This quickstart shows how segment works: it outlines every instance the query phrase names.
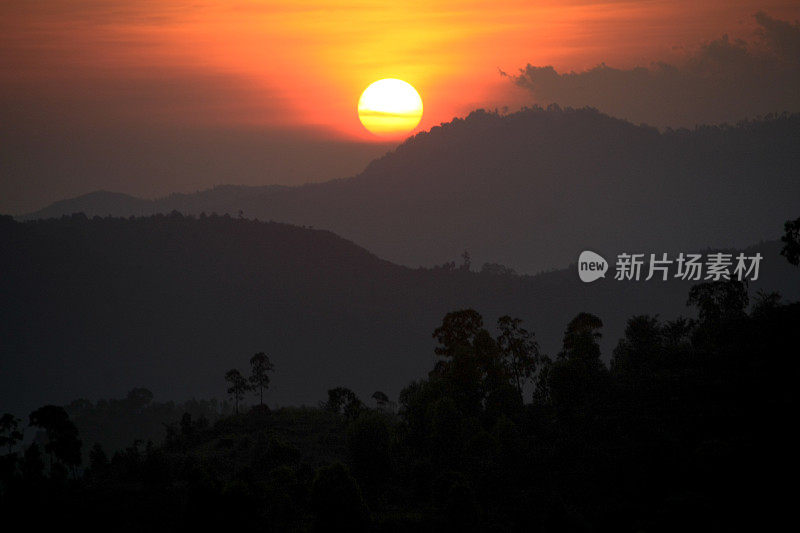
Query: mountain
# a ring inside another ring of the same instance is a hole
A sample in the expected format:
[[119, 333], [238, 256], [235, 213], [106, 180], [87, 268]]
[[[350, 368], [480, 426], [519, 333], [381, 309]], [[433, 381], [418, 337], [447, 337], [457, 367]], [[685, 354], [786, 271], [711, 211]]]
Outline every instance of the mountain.
[[351, 240], [387, 260], [410, 266], [442, 264], [469, 250], [475, 261], [503, 263], [521, 272], [532, 273], [569, 264], [582, 249], [624, 249], [641, 252], [671, 252], [715, 246], [742, 247], [773, 235], [785, 220], [800, 214], [800, 114], [771, 116], [730, 126], [705, 126], [690, 130], [663, 131], [619, 120], [590, 109], [550, 109], [531, 108], [507, 115], [479, 111], [412, 137], [354, 177], [298, 187], [221, 187], [192, 194], [178, 194], [152, 201], [100, 192], [59, 203], [21, 218], [45, 218], [78, 212], [94, 215], [130, 216], [177, 211], [187, 214], [224, 213], [326, 229]]
[[[177, 400], [225, 395], [224, 373], [233, 366], [247, 372], [250, 355], [265, 350], [277, 366], [267, 398], [270, 404], [317, 404], [333, 386], [353, 387], [364, 399], [380, 389], [394, 399], [402, 387], [426, 374], [434, 364], [432, 331], [448, 311], [471, 307], [481, 312], [490, 329], [503, 313], [522, 318], [548, 354], [556, 354], [566, 323], [580, 311], [594, 312], [605, 321], [603, 348], [607, 358], [632, 314], [660, 312], [663, 319], [690, 312], [685, 306], [690, 281], [619, 282], [609, 277], [587, 285], [579, 281], [575, 267], [533, 276], [515, 276], [496, 269], [480, 273], [461, 268], [412, 269], [387, 262], [331, 232], [225, 216], [191, 217], [173, 214], [134, 218], [88, 218], [82, 215], [24, 223], [0, 216], [0, 410], [23, 414], [45, 402], [64, 403], [79, 397], [120, 397], [133, 387], [148, 387], [159, 398]], [[760, 280], [751, 283], [750, 290], [779, 290], [789, 301], [800, 298], [799, 272], [779, 255], [780, 242], [767, 242], [747, 251], [764, 254]]]

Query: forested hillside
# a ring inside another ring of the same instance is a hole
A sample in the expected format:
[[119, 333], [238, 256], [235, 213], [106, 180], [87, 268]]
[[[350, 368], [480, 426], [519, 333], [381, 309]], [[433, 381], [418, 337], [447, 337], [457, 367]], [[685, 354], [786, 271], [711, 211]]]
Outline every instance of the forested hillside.
[[[220, 216], [193, 218], [175, 214], [134, 219], [70, 217], [19, 224], [7, 217], [0, 220], [0, 363], [0, 404], [5, 410], [21, 413], [45, 402], [64, 404], [78, 398], [119, 398], [135, 387], [148, 387], [160, 401], [225, 397], [224, 372], [255, 352], [266, 352], [280, 371], [266, 399], [270, 405], [316, 405], [327, 389], [341, 384], [365, 396], [380, 388], [395, 401], [402, 386], [428, 371], [432, 360], [431, 326], [452, 309], [477, 308], [491, 325], [505, 313], [523, 319], [525, 327], [534, 332], [544, 352], [557, 353], [565, 325], [579, 311], [591, 312], [603, 318], [602, 356], [608, 361], [630, 315], [658, 311], [664, 319], [686, 313], [687, 281], [614, 282], [613, 275], [591, 284], [580, 283], [575, 267], [530, 277], [517, 276], [496, 265], [448, 264], [434, 269], [410, 269], [387, 262], [329, 232]], [[759, 281], [750, 284], [750, 292], [778, 290], [787, 302], [800, 298], [796, 271], [779, 255], [780, 243], [770, 242], [749, 250], [764, 255]]]

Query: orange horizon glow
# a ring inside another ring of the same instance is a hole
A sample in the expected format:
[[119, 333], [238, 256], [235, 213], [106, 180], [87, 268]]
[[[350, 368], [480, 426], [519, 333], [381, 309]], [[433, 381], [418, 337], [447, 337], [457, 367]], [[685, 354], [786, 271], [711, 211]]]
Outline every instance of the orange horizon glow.
[[[399, 78], [413, 85], [424, 97], [426, 113], [414, 131], [424, 130], [475, 109], [531, 104], [530, 97], [499, 74], [499, 70], [513, 73], [527, 64], [552, 65], [561, 71], [582, 70], [604, 63], [620, 67], [646, 66], [655, 61], [676, 59], [704, 42], [729, 33], [733, 38], [753, 31], [752, 15], [758, 10], [793, 20], [799, 15], [794, 1], [759, 2], [738, 0], [625, 2], [577, 0], [567, 2], [514, 0], [503, 2], [411, 0], [401, 4], [352, 0], [334, 4], [323, 0], [277, 1], [221, 1], [202, 3], [184, 1], [120, 0], [115, 2], [43, 0], [0, 5], [0, 62], [4, 84], [18, 91], [39, 90], [47, 101], [86, 101], [88, 117], [99, 104], [106, 115], [123, 120], [305, 129], [334, 137], [372, 142], [376, 140], [360, 124], [356, 106], [363, 88], [379, 78]], [[122, 96], [130, 105], [115, 104]]]

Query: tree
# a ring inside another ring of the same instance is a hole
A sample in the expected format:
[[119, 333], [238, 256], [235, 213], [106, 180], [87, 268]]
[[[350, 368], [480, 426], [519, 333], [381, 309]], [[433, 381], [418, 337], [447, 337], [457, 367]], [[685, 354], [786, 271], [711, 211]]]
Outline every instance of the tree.
[[316, 517], [315, 530], [320, 531], [360, 531], [364, 529], [365, 521], [365, 506], [359, 486], [347, 468], [342, 463], [334, 463], [317, 470], [312, 483], [310, 497], [311, 507]]
[[140, 412], [145, 408], [153, 401], [154, 395], [149, 389], [143, 388], [134, 388], [128, 392], [126, 399], [134, 411]]
[[244, 378], [238, 369], [231, 369], [226, 373], [225, 378], [230, 385], [227, 391], [231, 396], [234, 401], [234, 410], [237, 415], [239, 412], [239, 404], [250, 387], [246, 378]]
[[30, 482], [35, 482], [39, 480], [43, 477], [44, 465], [40, 448], [36, 443], [32, 443], [25, 451], [21, 467], [23, 479]]
[[654, 366], [663, 355], [664, 347], [664, 335], [657, 317], [648, 315], [637, 315], [628, 320], [625, 332], [625, 337], [621, 339], [613, 352], [611, 363], [611, 371], [618, 375], [632, 375], [649, 374], [654, 371]]
[[373, 487], [387, 482], [391, 469], [391, 464], [389, 452], [391, 436], [390, 426], [385, 415], [374, 411], [366, 411], [350, 424], [347, 431], [347, 446], [353, 471], [359, 481]]
[[497, 339], [497, 343], [507, 370], [520, 394], [526, 381], [534, 375], [540, 355], [538, 345], [534, 339], [534, 335], [521, 327], [522, 320], [505, 315], [499, 318], [497, 324], [500, 334]]
[[45, 446], [45, 451], [64, 465], [71, 468], [75, 476], [75, 470], [81, 461], [81, 441], [78, 437], [78, 430], [62, 407], [48, 405], [38, 409], [30, 414], [30, 425], [45, 429], [48, 442]]
[[377, 391], [370, 397], [375, 400], [379, 409], [389, 403], [389, 399], [387, 395], [381, 391]]
[[785, 233], [781, 240], [784, 244], [781, 254], [784, 255], [791, 264], [796, 266], [800, 265], [800, 217], [793, 221], [787, 221], [784, 227]]
[[338, 387], [328, 390], [328, 400], [323, 405], [326, 410], [340, 414], [344, 414], [348, 419], [355, 419], [363, 408], [363, 403], [352, 390], [342, 387]]
[[0, 419], [0, 446], [7, 446], [9, 455], [16, 443], [22, 440], [23, 434], [18, 430], [20, 420], [7, 412]]
[[193, 432], [193, 427], [191, 413], [185, 412], [182, 416], [180, 422], [180, 426], [181, 434], [184, 438], [188, 438], [192, 436]]
[[95, 443], [89, 453], [89, 471], [96, 475], [103, 473], [107, 470], [110, 464], [107, 456], [102, 447], [99, 443]]
[[548, 355], [542, 355], [540, 358], [538, 371], [534, 379], [534, 388], [532, 398], [535, 404], [542, 405], [548, 404], [552, 401], [550, 386], [550, 377], [554, 362]]
[[268, 373], [274, 371], [274, 366], [264, 352], [260, 352], [255, 354], [250, 360], [251, 368], [251, 375], [248, 380], [253, 389], [259, 389], [260, 405], [263, 405], [263, 391], [268, 388], [270, 380]]
[[466, 249], [462, 254], [461, 256], [462, 260], [462, 265], [460, 266], [460, 270], [467, 271], [469, 271], [471, 267], [471, 257], [468, 251]]
[[433, 337], [439, 342], [441, 346], [435, 348], [435, 354], [446, 357], [453, 357], [459, 349], [467, 348], [471, 348], [476, 337], [483, 327], [482, 317], [478, 312], [473, 309], [467, 309], [448, 313], [444, 318], [441, 326], [436, 329], [433, 333]]
[[760, 289], [755, 296], [751, 312], [751, 315], [755, 317], [762, 317], [773, 311], [779, 307], [781, 303], [781, 295], [777, 292], [772, 291], [767, 293]]
[[742, 318], [745, 314], [745, 309], [749, 302], [746, 284], [736, 280], [705, 282], [693, 286], [690, 290], [687, 305], [697, 306], [700, 320], [711, 325], [717, 324], [724, 319]]
[[514, 385], [511, 370], [496, 339], [484, 328], [481, 315], [471, 308], [449, 313], [443, 318], [441, 326], [434, 331], [433, 335], [440, 343], [434, 353], [447, 359], [439, 362], [429, 376], [454, 403], [460, 413], [470, 416], [485, 415], [485, 420], [492, 420], [507, 410], [515, 410], [522, 406], [522, 398], [519, 393], [523, 377], [528, 372], [524, 365], [528, 363], [527, 357], [533, 349], [529, 334], [519, 327], [519, 321], [515, 322], [509, 318], [500, 323], [508, 327], [506, 347], [522, 357], [512, 362], [519, 363], [520, 388]]
[[607, 382], [608, 372], [601, 359], [599, 340], [601, 336], [599, 330], [603, 325], [601, 319], [592, 314], [583, 312], [577, 315], [569, 324], [564, 334], [562, 350], [558, 355], [558, 359], [547, 369], [547, 381], [545, 388], [549, 394], [549, 398], [561, 415], [570, 418], [579, 413], [587, 413], [596, 408], [599, 400], [603, 397]]
[[595, 315], [585, 312], [581, 312], [569, 323], [563, 337], [563, 345], [562, 350], [559, 354], [559, 359], [576, 359], [590, 361], [597, 360], [599, 363], [600, 355], [599, 339], [602, 337], [599, 329], [603, 327], [601, 319]]
[[515, 276], [516, 274], [514, 269], [504, 265], [497, 263], [487, 263], [489, 262], [483, 264], [479, 273], [483, 274], [495, 276]]

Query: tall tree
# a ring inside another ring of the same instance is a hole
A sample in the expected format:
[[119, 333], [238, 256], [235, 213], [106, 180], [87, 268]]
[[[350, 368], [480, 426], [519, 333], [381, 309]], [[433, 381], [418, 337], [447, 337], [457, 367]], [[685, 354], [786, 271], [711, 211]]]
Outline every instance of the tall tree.
[[689, 293], [688, 305], [697, 307], [700, 321], [713, 325], [719, 324], [724, 319], [743, 318], [749, 301], [746, 283], [735, 280], [725, 280], [727, 281], [705, 282], [692, 286]]
[[526, 381], [532, 377], [536, 370], [539, 357], [539, 348], [532, 333], [521, 327], [522, 320], [505, 315], [499, 318], [497, 324], [500, 334], [497, 339], [497, 344], [501, 352], [505, 366], [519, 393], [522, 394], [522, 390]]
[[356, 418], [363, 408], [363, 404], [356, 394], [352, 390], [342, 387], [338, 387], [328, 390], [328, 400], [322, 405], [326, 410], [344, 415], [348, 418]]
[[467, 309], [448, 313], [444, 318], [441, 326], [436, 329], [433, 333], [433, 337], [439, 342], [441, 346], [435, 348], [435, 353], [440, 356], [447, 357], [453, 357], [459, 349], [472, 348], [474, 341], [476, 337], [483, 327], [483, 323], [481, 315], [473, 309]]
[[251, 386], [259, 391], [260, 405], [263, 405], [263, 396], [264, 390], [268, 388], [270, 380], [268, 373], [273, 371], [274, 367], [267, 355], [263, 352], [258, 352], [250, 359], [251, 373], [249, 380]]
[[559, 359], [569, 359], [584, 360], [590, 362], [600, 361], [600, 352], [599, 341], [601, 337], [600, 329], [604, 326], [601, 319], [591, 313], [581, 312], [569, 323], [564, 334], [562, 351], [558, 355]]
[[469, 271], [471, 267], [471, 257], [468, 251], [466, 249], [461, 256], [462, 260], [462, 264], [460, 268], [461, 270], [465, 271]]
[[564, 334], [562, 348], [557, 359], [547, 371], [547, 383], [544, 388], [549, 394], [550, 401], [557, 407], [558, 413], [566, 419], [570, 419], [577, 415], [591, 418], [590, 413], [598, 407], [598, 403], [604, 396], [607, 383], [608, 371], [601, 359], [599, 340], [601, 336], [600, 330], [603, 325], [601, 319], [593, 314], [582, 312], [577, 315], [568, 325]]
[[109, 460], [101, 445], [99, 443], [95, 443], [92, 447], [89, 453], [89, 471], [96, 475], [97, 474], [105, 472], [110, 464]]
[[787, 221], [784, 227], [785, 233], [781, 240], [784, 244], [781, 254], [785, 256], [790, 263], [796, 266], [800, 264], [800, 217], [793, 221]]
[[627, 323], [624, 337], [620, 339], [613, 353], [611, 361], [611, 370], [618, 376], [627, 376], [632, 375], [637, 376], [641, 373], [650, 373], [654, 370], [653, 365], [663, 356], [664, 348], [664, 334], [662, 326], [656, 316], [644, 315], [638, 315], [630, 318]]
[[39, 446], [34, 441], [26, 450], [24, 454], [21, 469], [23, 477], [26, 481], [33, 482], [39, 481], [43, 476], [44, 464]]
[[62, 407], [48, 405], [40, 408], [30, 414], [30, 425], [39, 427], [45, 430], [48, 442], [45, 446], [45, 451], [65, 466], [71, 468], [75, 476], [77, 466], [81, 463], [81, 441], [78, 437], [78, 430]]
[[238, 369], [231, 369], [226, 373], [225, 378], [230, 385], [227, 391], [230, 394], [234, 401], [234, 410], [237, 415], [239, 412], [239, 405], [245, 394], [250, 388], [247, 379], [242, 375]]
[[19, 429], [19, 419], [8, 413], [5, 413], [0, 419], [0, 446], [7, 446], [9, 454], [16, 443], [22, 440], [23, 436]]

